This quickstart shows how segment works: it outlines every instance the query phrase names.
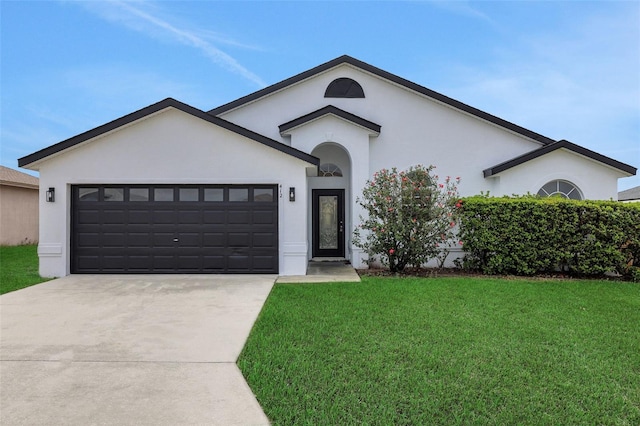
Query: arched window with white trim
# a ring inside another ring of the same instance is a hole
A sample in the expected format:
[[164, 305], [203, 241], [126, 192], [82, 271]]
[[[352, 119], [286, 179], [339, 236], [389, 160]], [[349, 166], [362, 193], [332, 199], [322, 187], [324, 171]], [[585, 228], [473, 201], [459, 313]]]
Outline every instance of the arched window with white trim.
[[570, 182], [563, 180], [554, 180], [547, 183], [538, 191], [537, 195], [541, 196], [541, 197], [558, 196], [568, 199], [578, 200], [582, 200], [584, 198], [581, 192], [577, 186]]
[[341, 169], [336, 165], [332, 163], [322, 163], [319, 168], [319, 172], [318, 176], [323, 177], [342, 177], [343, 173]]

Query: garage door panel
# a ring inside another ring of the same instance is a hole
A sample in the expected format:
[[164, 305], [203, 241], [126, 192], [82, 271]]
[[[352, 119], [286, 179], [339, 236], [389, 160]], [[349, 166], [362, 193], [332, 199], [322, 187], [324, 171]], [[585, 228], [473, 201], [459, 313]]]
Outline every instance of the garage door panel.
[[128, 222], [126, 212], [123, 210], [104, 210], [103, 213], [102, 224], [115, 224], [117, 225]]
[[201, 212], [197, 210], [179, 210], [178, 213], [178, 223], [183, 224], [198, 224], [202, 223]]
[[111, 255], [107, 256], [103, 256], [102, 263], [101, 267], [104, 272], [118, 272], [122, 267], [126, 260], [125, 256], [121, 255]]
[[124, 248], [126, 245], [125, 239], [126, 240], [124, 233], [114, 233], [104, 232], [102, 238], [102, 247]]
[[151, 256], [145, 255], [129, 255], [128, 260], [129, 272], [145, 272], [150, 271], [150, 266]]
[[129, 209], [129, 219], [128, 224], [151, 224], [152, 220], [151, 211], [149, 210]]
[[85, 255], [83, 256], [78, 256], [76, 259], [76, 263], [79, 268], [88, 272], [100, 272], [101, 260], [98, 255]]
[[203, 213], [203, 224], [217, 224], [224, 225], [226, 222], [226, 212], [223, 210], [204, 210]]
[[170, 232], [164, 233], [158, 232], [153, 233], [153, 248], [173, 248], [175, 244], [174, 243], [174, 233]]
[[259, 247], [263, 248], [268, 247], [273, 247], [277, 242], [277, 235], [273, 233], [267, 232], [254, 232], [252, 235], [252, 246], [255, 248]]
[[250, 258], [248, 255], [232, 255], [228, 257], [228, 262], [227, 266], [229, 271], [245, 271], [251, 269]]
[[201, 234], [197, 233], [187, 233], [181, 232], [178, 236], [178, 247], [197, 248], [202, 247], [201, 238]]
[[176, 222], [176, 216], [175, 211], [171, 210], [158, 210], [153, 212], [152, 217], [153, 215], [153, 224], [165, 224], [174, 225]]
[[277, 223], [277, 215], [274, 211], [260, 210], [255, 210], [253, 213], [253, 224], [259, 224], [272, 225]]
[[244, 210], [232, 209], [234, 210], [229, 210], [227, 223], [231, 225], [235, 225], [239, 224], [244, 225], [249, 225], [251, 216], [249, 211]]
[[218, 232], [214, 233], [203, 233], [203, 247], [208, 248], [215, 248], [213, 247], [222, 248], [227, 245], [226, 240], [226, 234], [222, 232]]
[[82, 233], [78, 233], [77, 238], [77, 243], [78, 247], [85, 248], [98, 248], [100, 244], [100, 233], [88, 233], [84, 232]]
[[152, 245], [151, 233], [144, 233], [132, 232], [128, 234], [128, 246], [132, 248], [143, 247], [151, 247]]
[[257, 272], [272, 270], [277, 262], [277, 256], [269, 255], [265, 255], [261, 256], [257, 255], [253, 257], [253, 269]]
[[[72, 186], [72, 273], [278, 273], [278, 200], [271, 196], [255, 197], [255, 191], [268, 195], [277, 193], [275, 186], [265, 189], [264, 184], [255, 189], [249, 184], [237, 189], [232, 185], [143, 185], [117, 185], [123, 196], [106, 200], [106, 192], [115, 186], [83, 185], [82, 188]], [[148, 197], [136, 196], [141, 188]], [[136, 195], [135, 200], [129, 201], [132, 194]]]
[[233, 248], [238, 247], [250, 247], [250, 236], [249, 232], [230, 232], [228, 235], [228, 246]]
[[81, 225], [84, 224], [93, 224], [99, 222], [99, 210], [94, 210], [85, 209], [77, 211], [77, 223]]

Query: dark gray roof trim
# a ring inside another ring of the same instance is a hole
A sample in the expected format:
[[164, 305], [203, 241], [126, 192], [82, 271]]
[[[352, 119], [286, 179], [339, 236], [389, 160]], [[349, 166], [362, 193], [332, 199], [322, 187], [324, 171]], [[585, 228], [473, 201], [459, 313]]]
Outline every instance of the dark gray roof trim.
[[498, 174], [506, 170], [524, 163], [561, 148], [564, 148], [594, 160], [605, 164], [635, 176], [637, 169], [634, 167], [620, 162], [565, 140], [561, 140], [552, 144], [544, 146], [538, 149], [529, 152], [484, 170], [483, 173], [485, 178]]
[[171, 98], [168, 98], [93, 129], [24, 157], [18, 159], [18, 166], [23, 167], [91, 139], [131, 123], [167, 108], [172, 107], [238, 134], [275, 149], [289, 155], [317, 166], [319, 165], [319, 159], [306, 153], [232, 123]]
[[441, 102], [504, 128], [546, 145], [556, 141], [490, 114], [453, 99], [415, 83], [344, 54], [335, 59], [282, 81], [231, 102], [210, 110], [210, 114], [218, 115], [277, 91], [344, 63], [346, 63], [359, 68]]
[[353, 114], [331, 105], [330, 105], [285, 123], [279, 126], [280, 134], [290, 129], [306, 123], [313, 120], [321, 117], [325, 115], [332, 114], [358, 125], [369, 129], [380, 134], [381, 126], [377, 124]]

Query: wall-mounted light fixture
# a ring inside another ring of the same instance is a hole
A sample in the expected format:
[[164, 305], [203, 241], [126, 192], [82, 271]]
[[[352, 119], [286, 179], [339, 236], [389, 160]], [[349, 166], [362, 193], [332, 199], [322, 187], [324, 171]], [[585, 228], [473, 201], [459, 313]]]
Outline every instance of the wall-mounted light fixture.
[[50, 186], [46, 192], [46, 201], [49, 202], [55, 202], [55, 188], [51, 187]]
[[290, 187], [289, 190], [289, 201], [294, 202], [295, 200], [295, 187]]

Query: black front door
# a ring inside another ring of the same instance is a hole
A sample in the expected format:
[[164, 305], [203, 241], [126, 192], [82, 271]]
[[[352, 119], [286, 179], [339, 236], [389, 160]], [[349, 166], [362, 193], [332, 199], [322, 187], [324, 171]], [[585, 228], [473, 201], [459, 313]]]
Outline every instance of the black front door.
[[345, 226], [344, 189], [317, 189], [312, 191], [313, 227], [313, 248], [312, 253], [313, 257], [345, 257], [345, 243], [344, 232]]

